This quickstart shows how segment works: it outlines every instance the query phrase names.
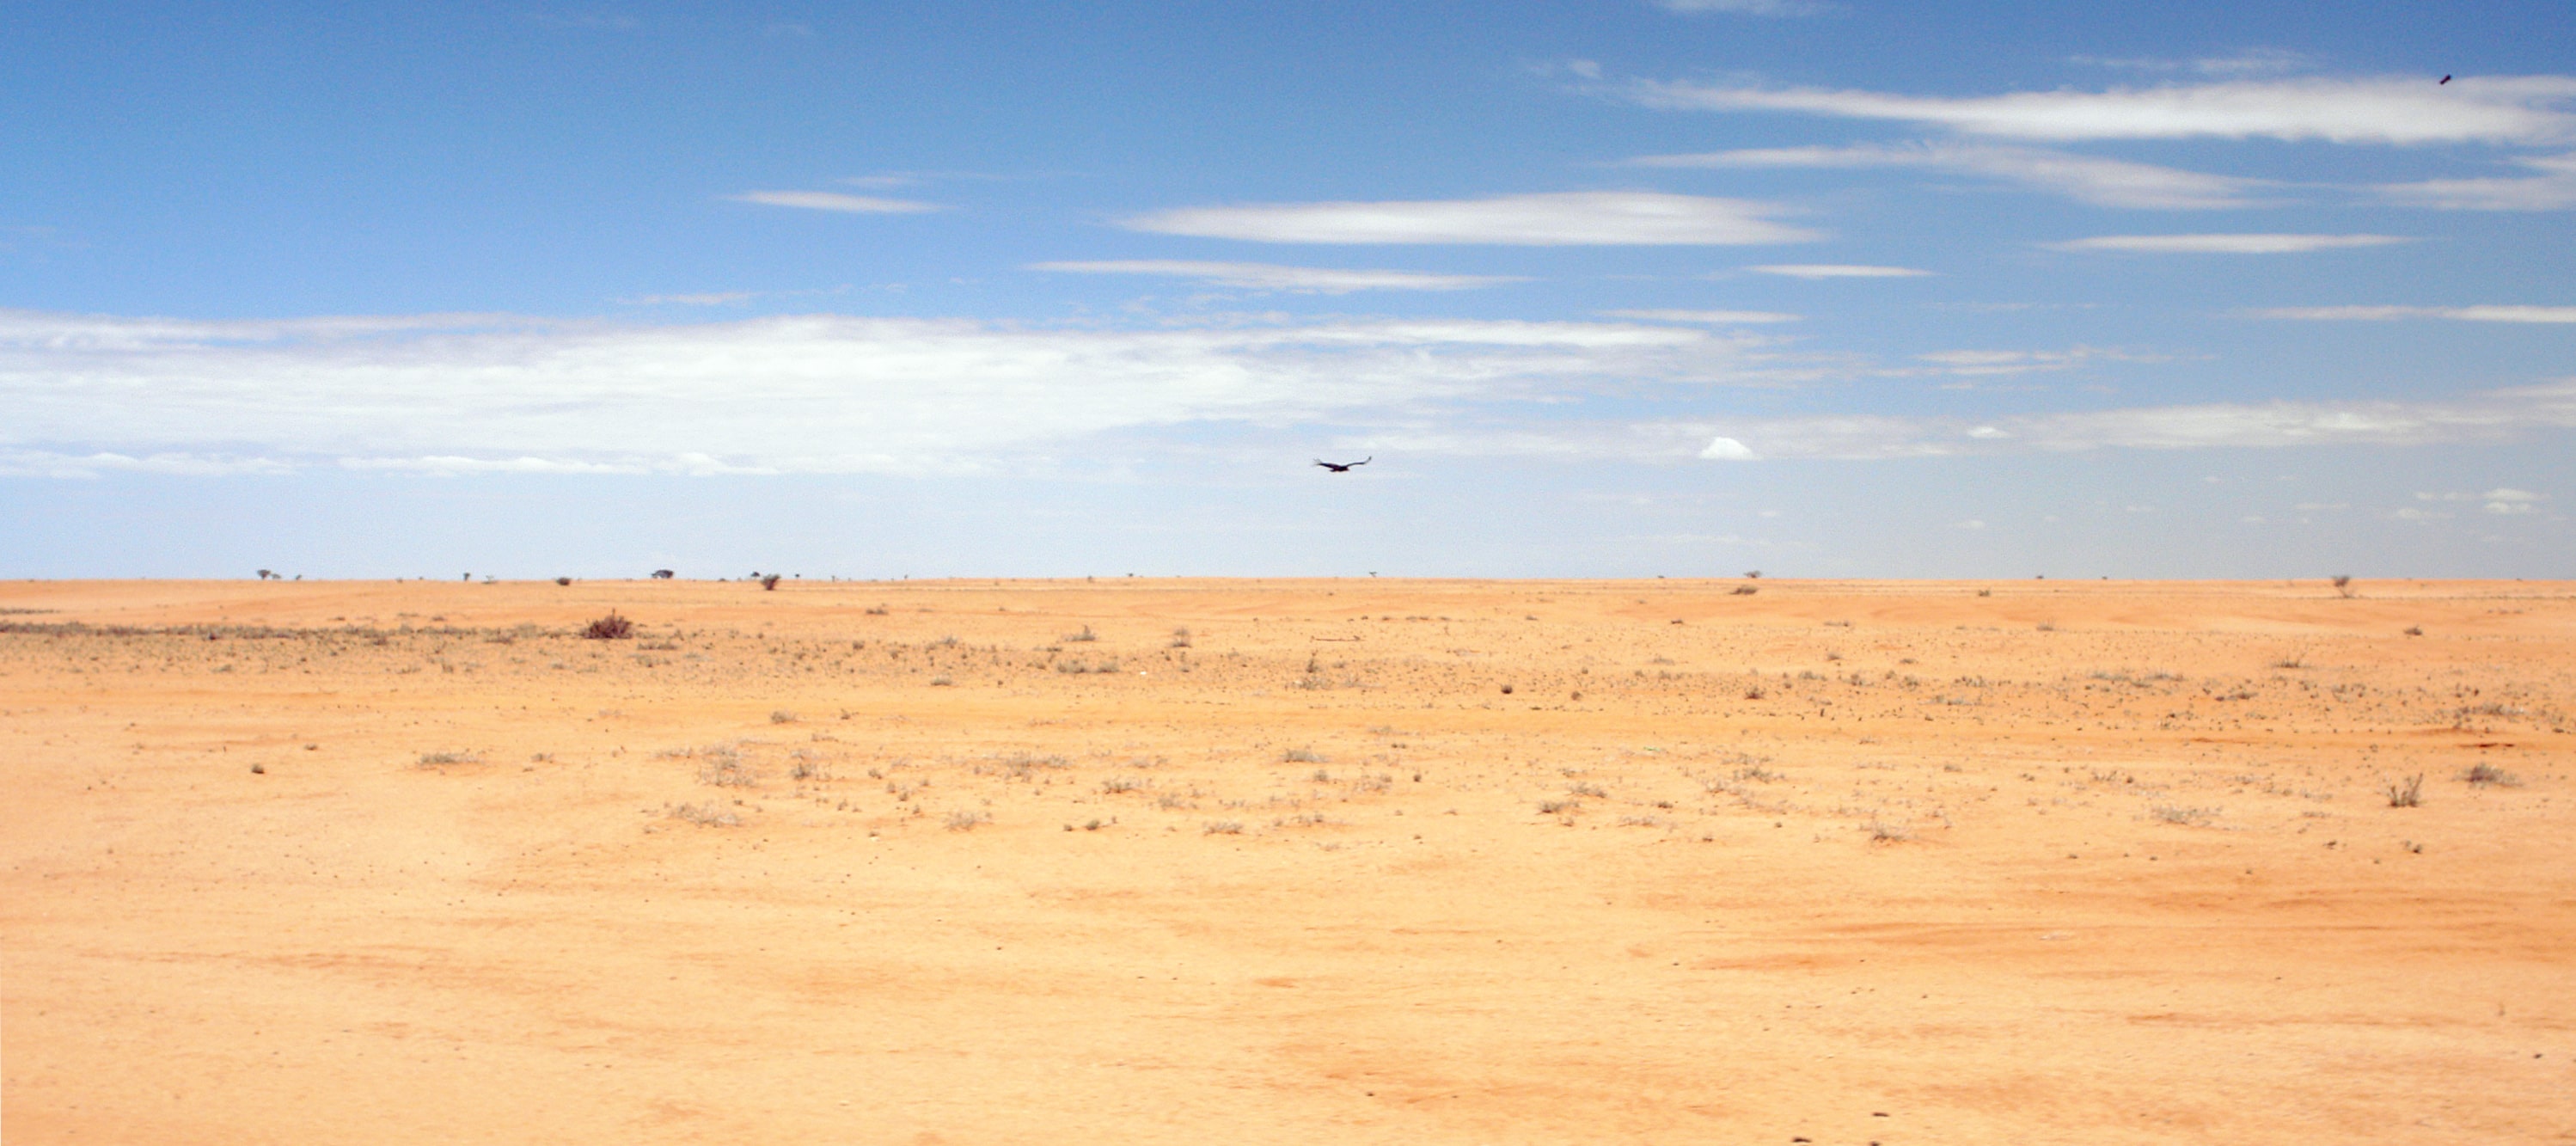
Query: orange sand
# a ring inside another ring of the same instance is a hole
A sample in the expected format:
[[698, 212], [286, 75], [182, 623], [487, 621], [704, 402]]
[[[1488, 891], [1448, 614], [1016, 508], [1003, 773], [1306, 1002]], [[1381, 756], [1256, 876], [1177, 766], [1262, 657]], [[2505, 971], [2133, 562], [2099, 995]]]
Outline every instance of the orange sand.
[[[8, 1142], [1543, 1143], [2576, 1142], [2576, 587], [2565, 583], [2227, 583], [1744, 583], [1740, 582], [1127, 581], [905, 583], [0, 583], [0, 1131]], [[632, 641], [570, 635], [613, 607], [640, 625]], [[2421, 807], [2391, 807], [2384, 786], [2420, 773]], [[2479, 763], [2516, 782], [2467, 783]]]

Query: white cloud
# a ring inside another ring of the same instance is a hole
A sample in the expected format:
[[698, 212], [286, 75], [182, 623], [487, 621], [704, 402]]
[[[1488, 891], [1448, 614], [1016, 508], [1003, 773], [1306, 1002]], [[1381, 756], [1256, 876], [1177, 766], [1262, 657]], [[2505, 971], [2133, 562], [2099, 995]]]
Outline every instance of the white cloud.
[[1786, 17], [1812, 15], [1831, 10], [1829, 5], [1811, 0], [1653, 0], [1657, 5], [1669, 11], [1684, 14], [1723, 13], [1773, 17]]
[[1756, 460], [1759, 456], [1742, 442], [1732, 437], [1716, 436], [1697, 454], [1699, 458], [1717, 460]]
[[2148, 58], [2105, 58], [2080, 55], [2069, 58], [2070, 62], [2125, 70], [2159, 72], [2187, 71], [2216, 76], [2274, 75], [2314, 68], [2317, 60], [2305, 54], [2283, 49], [2251, 48], [2227, 56], [2194, 58], [2189, 60]]
[[1601, 310], [1601, 316], [1646, 321], [1724, 325], [1781, 323], [1799, 321], [1803, 317], [1792, 313], [1757, 311], [1667, 309]]
[[2040, 244], [2050, 249], [2073, 252], [2188, 253], [2264, 254], [2294, 253], [2394, 245], [2417, 241], [2409, 237], [2372, 234], [2346, 234], [2224, 233], [2220, 234], [2116, 235]]
[[854, 195], [832, 192], [796, 191], [753, 191], [731, 196], [734, 200], [765, 205], [850, 213], [894, 214], [932, 212], [948, 209], [942, 205], [918, 201]]
[[1192, 279], [1220, 286], [1301, 293], [1338, 294], [1364, 290], [1406, 290], [1445, 291], [1469, 289], [1529, 281], [1526, 277], [1436, 274], [1386, 270], [1360, 270], [1288, 266], [1255, 263], [1166, 260], [1125, 260], [1117, 261], [1066, 261], [1029, 264], [1031, 270], [1072, 273], [1159, 275]]
[[2545, 495], [2509, 487], [2501, 487], [2480, 493], [2441, 493], [2419, 492], [2414, 496], [2422, 502], [2480, 502], [2482, 511], [2492, 515], [2522, 515], [2538, 512], [2538, 502], [2546, 500]]
[[2435, 307], [2380, 305], [2267, 308], [2246, 312], [2255, 317], [2297, 320], [2339, 321], [2390, 321], [2413, 318], [2432, 318], [2466, 321], [2557, 324], [2576, 323], [2576, 306], [2484, 305], [2461, 307]]
[[1747, 269], [1761, 273], [1806, 279], [1919, 277], [1929, 275], [1934, 272], [1903, 267], [1841, 264], [1777, 264], [1752, 266]]
[[2444, 86], [2412, 76], [2254, 80], [2085, 91], [2022, 92], [1991, 96], [1941, 97], [1809, 88], [1772, 89], [1713, 86], [1681, 81], [1639, 83], [1632, 91], [1648, 105], [1687, 110], [1793, 112], [1938, 125], [1972, 135], [2055, 141], [2119, 139], [2256, 138], [2406, 145], [2465, 143], [2546, 144], [2576, 139], [2576, 117], [2563, 108], [2576, 97], [2576, 77], [2546, 75], [2515, 77], [2464, 77]]
[[[1914, 356], [1919, 360], [1935, 364], [1945, 373], [1963, 377], [2008, 375], [2069, 369], [2097, 359], [2109, 361], [2165, 361], [2163, 357], [2079, 345], [2063, 351], [1989, 350], [1955, 350], [1925, 353]], [[2009, 434], [1993, 426], [1981, 426], [1969, 431], [1971, 437], [2005, 437]]]
[[1549, 400], [1596, 385], [1729, 382], [1747, 374], [1758, 339], [1705, 330], [1629, 323], [1353, 320], [1120, 330], [1029, 328], [984, 322], [810, 315], [671, 325], [542, 322], [468, 316], [217, 322], [0, 312], [0, 465], [12, 472], [209, 472], [319, 465], [440, 472], [925, 472], [1017, 465], [1090, 435], [1211, 422], [1277, 425], [1420, 418], [1434, 408]]
[[1984, 144], [1918, 143], [1899, 145], [1812, 146], [1640, 157], [1631, 165], [1666, 168], [1834, 168], [1913, 167], [1973, 174], [2063, 195], [2082, 202], [2111, 207], [2158, 209], [2201, 209], [2242, 207], [2259, 203], [2253, 192], [2269, 186], [2265, 181], [2216, 175], [2045, 149]]
[[2372, 189], [2384, 200], [2404, 205], [2455, 210], [2542, 211], [2576, 209], [2576, 154], [2515, 158], [2514, 163], [2539, 171], [2540, 175], [2516, 178], [2450, 179], [2380, 185]]
[[734, 291], [720, 292], [665, 294], [653, 294], [617, 299], [620, 304], [639, 306], [672, 305], [705, 306], [737, 305], [759, 297], [761, 292]]
[[1673, 423], [1670, 432], [1678, 440], [1695, 441], [1723, 433], [1763, 457], [1871, 459], [2018, 452], [2073, 452], [2110, 449], [2280, 448], [2313, 445], [2419, 445], [2450, 442], [2500, 440], [2534, 430], [2576, 428], [2576, 381], [2487, 392], [2451, 402], [2286, 402], [2119, 408], [2095, 411], [2033, 414], [1980, 420], [1844, 415], [1743, 421]]
[[1283, 243], [1370, 244], [1452, 243], [1540, 246], [1581, 245], [1732, 245], [1801, 242], [1821, 237], [1814, 232], [1773, 221], [1770, 216], [1790, 213], [1782, 204], [1651, 192], [1577, 192], [1510, 196], [1472, 200], [1255, 204], [1163, 210], [1122, 221], [1130, 229], [1159, 233]]

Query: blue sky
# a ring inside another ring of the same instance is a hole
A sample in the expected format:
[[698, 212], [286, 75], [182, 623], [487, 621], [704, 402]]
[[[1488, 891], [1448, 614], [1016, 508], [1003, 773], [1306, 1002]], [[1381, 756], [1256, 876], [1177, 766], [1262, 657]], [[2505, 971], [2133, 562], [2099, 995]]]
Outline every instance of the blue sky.
[[[13, 4], [0, 28], [0, 486], [0, 576], [237, 575], [260, 566], [319, 576], [804, 572], [810, 576], [1173, 574], [2033, 576], [2567, 575], [2576, 420], [2576, 20], [2563, 3], [2058, 5], [1775, 0], [1605, 0], [1554, 4], [285, 5]], [[1376, 460], [1332, 476], [1312, 459]]]

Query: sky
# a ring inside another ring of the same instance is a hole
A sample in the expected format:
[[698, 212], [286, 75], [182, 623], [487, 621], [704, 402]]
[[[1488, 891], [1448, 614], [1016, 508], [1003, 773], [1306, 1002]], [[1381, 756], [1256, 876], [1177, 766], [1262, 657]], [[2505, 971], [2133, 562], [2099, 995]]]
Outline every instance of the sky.
[[0, 16], [0, 577], [338, 577], [949, 576], [2010, 577], [2566, 577], [2576, 547], [2576, 13], [2561, 0], [2360, 4], [1689, 0], [1229, 3], [612, 3], [15, 3]]

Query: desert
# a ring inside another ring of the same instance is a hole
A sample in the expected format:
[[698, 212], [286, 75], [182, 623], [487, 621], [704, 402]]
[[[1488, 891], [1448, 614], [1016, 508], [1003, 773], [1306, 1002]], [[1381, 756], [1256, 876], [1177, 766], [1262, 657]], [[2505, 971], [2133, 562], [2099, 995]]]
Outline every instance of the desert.
[[0, 584], [0, 881], [0, 1133], [16, 1142], [1680, 1142], [1823, 1143], [2576, 1142], [2575, 585], [2534, 581], [1510, 581], [1097, 579], [1040, 581], [25, 581]]

